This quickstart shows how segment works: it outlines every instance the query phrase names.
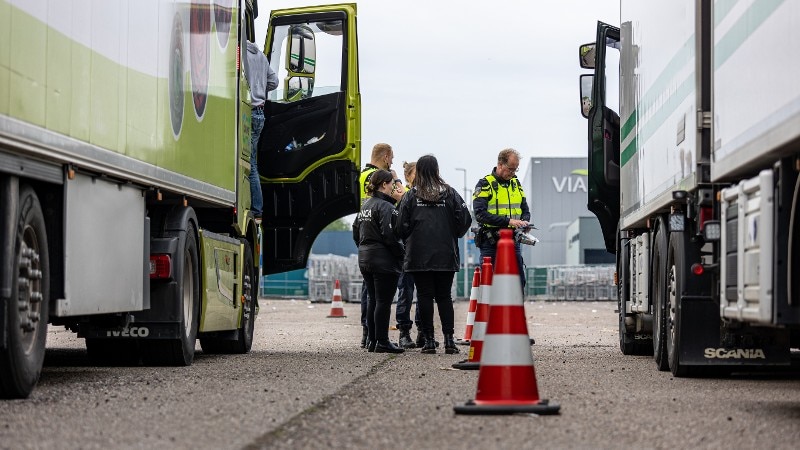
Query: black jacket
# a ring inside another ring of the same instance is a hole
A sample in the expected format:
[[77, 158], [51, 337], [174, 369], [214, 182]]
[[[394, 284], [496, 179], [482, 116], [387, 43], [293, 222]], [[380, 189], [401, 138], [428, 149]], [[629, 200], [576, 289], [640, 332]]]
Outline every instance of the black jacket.
[[458, 238], [464, 236], [473, 221], [466, 204], [454, 188], [450, 187], [441, 193], [439, 200], [435, 202], [427, 202], [416, 197], [416, 188], [407, 191], [401, 200], [398, 209], [399, 214], [397, 219], [395, 233], [406, 242], [406, 253], [403, 267], [405, 272], [437, 271], [458, 271], [460, 264], [459, 259]]
[[395, 236], [393, 231], [397, 213], [394, 206], [394, 199], [380, 191], [365, 200], [353, 224], [353, 238], [358, 248], [358, 254], [359, 266], [361, 270], [372, 273], [401, 273], [401, 265], [404, 253], [403, 243]]

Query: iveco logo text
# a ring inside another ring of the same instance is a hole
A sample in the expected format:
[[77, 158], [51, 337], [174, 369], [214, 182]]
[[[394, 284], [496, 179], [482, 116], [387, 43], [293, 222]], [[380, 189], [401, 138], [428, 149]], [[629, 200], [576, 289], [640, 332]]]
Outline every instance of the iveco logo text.
[[120, 331], [107, 331], [106, 336], [109, 337], [148, 337], [150, 333], [148, 327], [129, 327], [131, 328], [126, 328]]
[[741, 359], [766, 359], [764, 351], [761, 349], [736, 349], [714, 348], [706, 348], [704, 352], [704, 357], [708, 359], [726, 359], [730, 358]]

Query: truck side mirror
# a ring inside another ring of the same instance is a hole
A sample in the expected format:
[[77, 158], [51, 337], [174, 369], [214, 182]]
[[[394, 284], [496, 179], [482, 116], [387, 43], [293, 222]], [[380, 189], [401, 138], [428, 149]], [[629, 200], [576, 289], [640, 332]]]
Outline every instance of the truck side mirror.
[[589, 43], [588, 44], [584, 44], [579, 47], [579, 57], [580, 67], [586, 69], [594, 69], [595, 67], [596, 43]]
[[290, 47], [287, 53], [289, 71], [302, 74], [312, 74], [315, 72], [316, 58], [316, 50], [314, 33], [311, 28], [306, 25], [295, 25], [291, 27], [288, 42]]
[[593, 75], [589, 74], [585, 74], [580, 76], [580, 86], [581, 108], [581, 113], [584, 118], [588, 118], [590, 111], [592, 107], [592, 99], [591, 101], [593, 82]]
[[314, 78], [295, 76], [288, 79], [286, 91], [286, 99], [284, 100], [291, 102], [307, 98], [311, 96], [313, 90]]

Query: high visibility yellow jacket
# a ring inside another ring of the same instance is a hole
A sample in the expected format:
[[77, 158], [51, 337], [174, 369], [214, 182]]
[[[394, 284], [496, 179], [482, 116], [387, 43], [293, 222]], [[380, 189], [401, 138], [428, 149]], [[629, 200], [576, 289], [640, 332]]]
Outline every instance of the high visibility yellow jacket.
[[367, 196], [367, 186], [370, 180], [371, 174], [378, 170], [378, 167], [371, 164], [367, 163], [365, 167], [362, 171], [360, 175], [360, 183], [361, 193], [360, 197], [362, 206]]
[[530, 222], [530, 211], [521, 184], [516, 176], [507, 181], [502, 180], [496, 176], [495, 170], [490, 174], [480, 179], [477, 184], [473, 196], [473, 209], [477, 222], [483, 227], [503, 228], [508, 227], [510, 219], [518, 219]]

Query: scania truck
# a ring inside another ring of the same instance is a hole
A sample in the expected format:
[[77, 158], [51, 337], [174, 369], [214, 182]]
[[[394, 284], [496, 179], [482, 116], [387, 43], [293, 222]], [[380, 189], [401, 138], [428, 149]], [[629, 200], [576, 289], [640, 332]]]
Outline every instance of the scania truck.
[[594, 71], [580, 76], [581, 109], [588, 122], [588, 207], [599, 219], [608, 251], [616, 254], [619, 297], [619, 341], [623, 354], [652, 354], [658, 368], [682, 376], [790, 366], [793, 349], [799, 348], [800, 302], [800, 97], [800, 60], [793, 56], [800, 41], [796, 18], [800, 17], [800, 3], [786, 0], [669, 0], [644, 2], [621, 0], [619, 27], [599, 22], [595, 42], [579, 46], [580, 66]]
[[197, 339], [204, 353], [246, 353], [251, 347], [257, 308], [259, 275], [304, 267], [313, 240], [326, 225], [337, 218], [356, 212], [359, 204], [360, 118], [355, 4], [273, 11], [263, 49], [281, 82], [264, 106], [266, 125], [256, 149], [265, 207], [261, 225], [251, 210], [250, 171], [252, 102], [246, 74], [246, 40], [255, 41], [256, 0], [126, 0], [92, 1], [0, 0], [0, 398], [24, 398], [30, 394], [41, 374], [48, 324], [63, 326], [84, 338], [89, 357], [102, 364], [191, 365]]

